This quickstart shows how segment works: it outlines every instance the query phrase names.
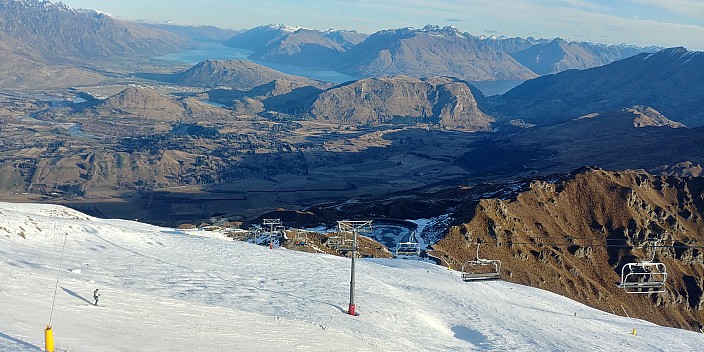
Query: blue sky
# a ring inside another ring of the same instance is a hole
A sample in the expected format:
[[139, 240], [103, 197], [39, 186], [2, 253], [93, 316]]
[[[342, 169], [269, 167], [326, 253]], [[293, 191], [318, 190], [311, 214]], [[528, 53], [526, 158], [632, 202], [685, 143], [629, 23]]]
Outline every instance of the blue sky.
[[477, 34], [551, 38], [556, 37], [606, 43], [624, 43], [640, 45], [684, 46], [691, 50], [704, 50], [704, 0], [296, 0], [260, 0], [256, 1], [218, 0], [63, 0], [68, 6], [100, 10], [122, 18], [157, 22], [170, 20], [177, 24], [200, 24], [237, 29], [251, 28], [262, 24], [279, 23], [316, 29], [354, 29], [368, 34], [383, 29], [406, 27], [421, 27], [426, 24], [453, 25], [462, 31]]

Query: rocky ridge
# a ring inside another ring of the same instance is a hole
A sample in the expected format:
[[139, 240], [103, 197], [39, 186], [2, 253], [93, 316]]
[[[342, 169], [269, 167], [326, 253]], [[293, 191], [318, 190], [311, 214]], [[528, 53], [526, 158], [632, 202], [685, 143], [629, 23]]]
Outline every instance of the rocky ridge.
[[168, 79], [176, 83], [185, 85], [211, 87], [220, 87], [224, 86], [232, 89], [243, 90], [249, 90], [253, 88], [277, 79], [283, 79], [302, 82], [313, 86], [321, 84], [312, 79], [286, 74], [246, 60], [206, 60], [195, 65], [187, 70], [171, 75]]
[[[704, 324], [704, 245], [704, 178], [654, 176], [643, 171], [616, 172], [586, 168], [566, 177], [532, 181], [523, 191], [508, 199], [483, 199], [456, 215], [462, 224], [452, 227], [446, 237], [433, 246], [433, 253], [459, 270], [465, 261], [475, 258], [476, 240], [481, 239], [480, 257], [502, 260], [502, 278], [517, 283], [543, 288], [609, 312], [624, 313], [660, 324], [696, 330]], [[629, 294], [616, 287], [620, 279], [621, 268], [625, 263], [651, 259], [654, 247], [655, 260], [666, 264], [668, 273], [665, 294]]]
[[423, 79], [401, 76], [393, 77], [364, 79], [336, 86], [319, 94], [311, 104], [308, 112], [313, 118], [329, 121], [335, 121], [346, 124], [374, 125], [388, 123], [425, 123], [437, 125], [444, 128], [474, 131], [488, 131], [493, 119], [479, 108], [477, 101], [483, 99], [483, 94], [465, 82], [445, 77], [431, 77]]

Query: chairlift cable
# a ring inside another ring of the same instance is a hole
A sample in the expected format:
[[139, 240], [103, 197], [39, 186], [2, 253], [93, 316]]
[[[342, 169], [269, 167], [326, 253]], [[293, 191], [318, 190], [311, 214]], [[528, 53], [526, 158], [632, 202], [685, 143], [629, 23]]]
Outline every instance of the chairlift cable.
[[56, 298], [61, 271], [63, 263], [64, 254], [68, 233], [66, 231], [64, 241], [62, 248], [60, 263], [60, 264], [57, 271], [57, 276], [55, 285], [55, 289], [53, 297], [51, 309], [49, 322], [48, 327], [52, 326], [53, 313], [55, 305]]
[[690, 249], [688, 248], [700, 249], [704, 248], [704, 246], [676, 245], [635, 245], [615, 244], [593, 243], [558, 243], [526, 242], [504, 242], [510, 245], [523, 245], [546, 246], [565, 246], [594, 247], [601, 247], [624, 248], [673, 248]]
[[[534, 238], [551, 239], [561, 239], [578, 240], [582, 239], [593, 240], [597, 236], [587, 237], [588, 236], [579, 237], [569, 236], [569, 235], [562, 237], [555, 236], [551, 236], [545, 235], [547, 236], [536, 237]], [[671, 241], [692, 242], [704, 242], [704, 239], [685, 239], [679, 240], [671, 239]], [[603, 239], [606, 241], [628, 241], [628, 238], [611, 238], [607, 237]], [[514, 236], [513, 234], [509, 234], [506, 236], [510, 237]], [[647, 240], [653, 240], [652, 238]]]

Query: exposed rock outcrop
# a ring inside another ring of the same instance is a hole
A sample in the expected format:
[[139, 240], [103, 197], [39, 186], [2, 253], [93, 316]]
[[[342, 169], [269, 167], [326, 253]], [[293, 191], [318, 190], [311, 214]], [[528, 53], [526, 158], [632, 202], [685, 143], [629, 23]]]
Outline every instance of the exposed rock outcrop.
[[445, 77], [433, 77], [422, 79], [403, 76], [365, 79], [336, 86], [320, 94], [311, 105], [309, 112], [314, 118], [335, 121], [342, 123], [375, 125], [379, 124], [413, 122], [435, 124], [443, 128], [476, 131], [488, 131], [493, 118], [483, 112], [478, 106], [477, 100], [483, 99], [481, 92], [462, 81]]
[[[499, 259], [503, 262], [503, 279], [549, 290], [609, 312], [624, 313], [660, 324], [697, 330], [704, 321], [704, 250], [704, 179], [654, 176], [642, 171], [613, 172], [596, 169], [584, 169], [564, 180], [532, 181], [529, 189], [513, 199], [483, 199], [477, 203], [465, 224], [452, 227], [447, 236], [434, 246], [435, 253], [459, 269], [466, 260], [474, 259], [477, 239], [483, 240], [480, 257]], [[623, 264], [650, 259], [654, 249], [656, 260], [667, 265], [666, 294], [629, 294], [616, 287]]]

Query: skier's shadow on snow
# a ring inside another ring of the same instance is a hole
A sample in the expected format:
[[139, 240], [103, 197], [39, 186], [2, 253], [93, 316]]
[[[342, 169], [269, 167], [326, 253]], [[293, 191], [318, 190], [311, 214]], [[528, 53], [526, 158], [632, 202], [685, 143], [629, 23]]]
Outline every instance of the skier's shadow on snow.
[[79, 294], [73, 291], [62, 286], [62, 290], [72, 296], [82, 300], [83, 301], [87, 303], [92, 305], [93, 303]]

